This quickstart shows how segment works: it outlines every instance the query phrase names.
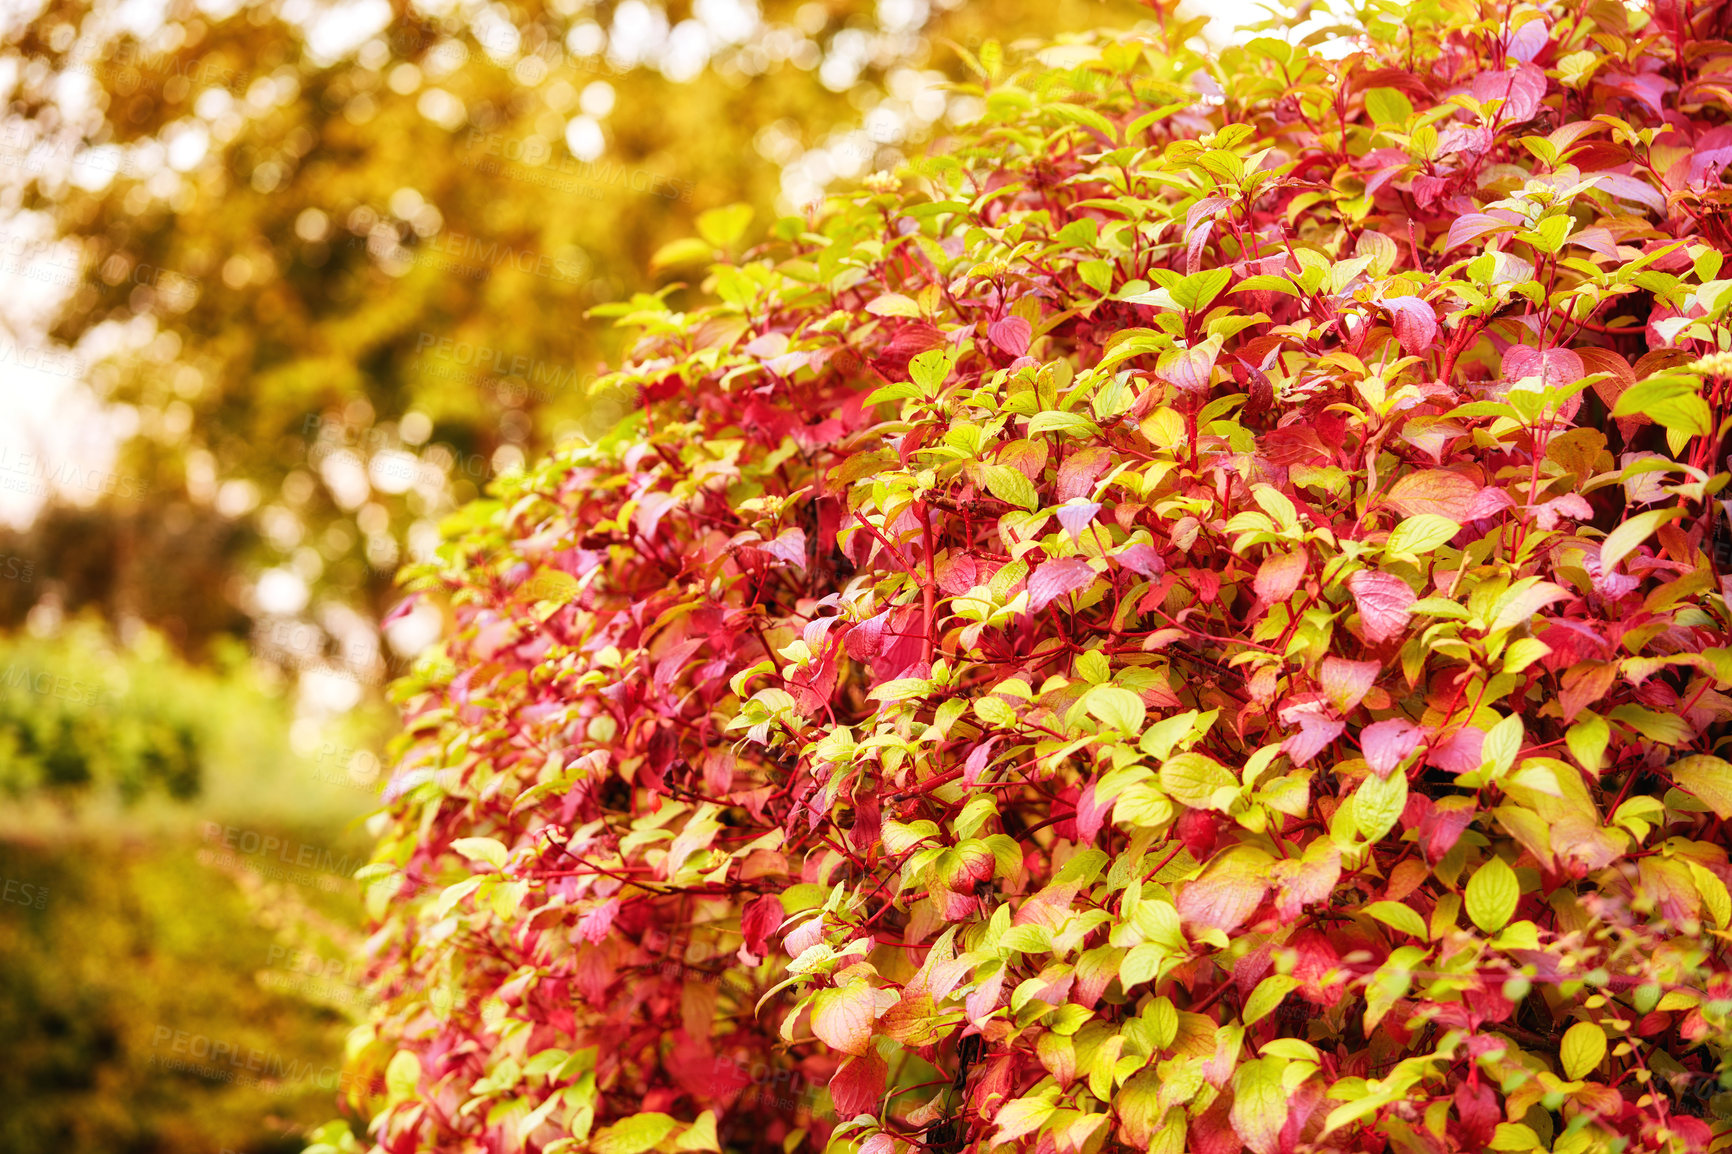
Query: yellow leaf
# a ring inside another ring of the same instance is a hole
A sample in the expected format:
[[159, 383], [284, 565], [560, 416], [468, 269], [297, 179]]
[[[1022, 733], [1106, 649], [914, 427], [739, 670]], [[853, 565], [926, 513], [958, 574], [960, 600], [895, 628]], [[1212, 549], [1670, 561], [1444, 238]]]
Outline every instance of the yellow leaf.
[[1591, 1022], [1577, 1022], [1564, 1034], [1560, 1049], [1560, 1058], [1565, 1077], [1573, 1081], [1579, 1080], [1599, 1066], [1607, 1051], [1607, 1038], [1601, 1027]]

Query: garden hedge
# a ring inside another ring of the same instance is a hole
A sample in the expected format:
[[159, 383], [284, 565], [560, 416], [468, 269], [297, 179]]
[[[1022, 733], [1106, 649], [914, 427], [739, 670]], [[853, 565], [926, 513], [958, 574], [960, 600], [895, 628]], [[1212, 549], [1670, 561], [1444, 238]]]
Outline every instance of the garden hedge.
[[746, 212], [717, 210], [663, 261], [707, 264], [703, 280], [602, 310], [638, 333], [633, 354], [601, 387], [635, 400], [635, 414], [598, 443], [568, 446], [462, 513], [410, 588], [453, 608], [440, 658], [398, 689], [407, 719], [369, 884], [378, 1011], [351, 1046], [372, 1140], [381, 1151], [1160, 1151], [1695, 1151], [1728, 1148], [1730, 764], [1725, 438], [1732, 401], [1732, 279], [1720, 278], [1732, 220], [1732, 14], [1724, 3], [1369, 4], [1347, 25], [1204, 52], [1186, 25], [969, 57], [982, 116], [900, 172], [755, 234]]

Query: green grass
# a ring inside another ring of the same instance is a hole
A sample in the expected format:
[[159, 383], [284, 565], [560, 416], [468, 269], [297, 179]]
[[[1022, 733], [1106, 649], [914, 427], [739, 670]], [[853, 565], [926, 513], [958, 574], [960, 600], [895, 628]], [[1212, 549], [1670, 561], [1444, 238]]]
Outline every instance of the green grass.
[[[0, 1043], [0, 1152], [283, 1154], [304, 1148], [308, 1131], [336, 1114], [344, 1039], [365, 1008], [359, 965], [361, 915], [356, 885], [344, 875], [365, 859], [370, 841], [359, 820], [372, 806], [371, 794], [348, 783], [338, 755], [296, 756], [289, 740], [291, 705], [237, 659], [220, 671], [193, 670], [153, 643], [121, 650], [87, 627], [55, 639], [0, 639]], [[330, 748], [364, 744], [387, 723], [376, 706], [331, 733]], [[31, 669], [27, 683], [3, 675], [8, 668]]]

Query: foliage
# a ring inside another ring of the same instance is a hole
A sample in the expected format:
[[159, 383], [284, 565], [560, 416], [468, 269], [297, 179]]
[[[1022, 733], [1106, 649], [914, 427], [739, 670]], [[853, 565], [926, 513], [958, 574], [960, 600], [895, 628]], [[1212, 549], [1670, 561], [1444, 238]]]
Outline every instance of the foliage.
[[[238, 888], [197, 860], [198, 837], [109, 838], [83, 836], [0, 840], [0, 885], [11, 882], [0, 910], [0, 1019], [8, 1056], [0, 1065], [0, 1150], [18, 1154], [46, 1150], [287, 1154], [304, 1146], [306, 1129], [327, 1117], [341, 1082], [342, 1036], [366, 1004], [343, 952], [359, 946], [349, 935], [304, 942], [260, 924], [260, 912], [282, 903]], [[323, 915], [352, 925], [358, 913], [348, 893], [319, 894]]]
[[291, 754], [289, 702], [252, 678], [244, 654], [217, 654], [219, 671], [188, 667], [148, 630], [119, 646], [97, 625], [80, 621], [52, 635], [0, 640], [0, 1029], [7, 1055], [0, 1065], [0, 1151], [78, 1150], [282, 1152], [302, 1147], [308, 1127], [328, 1116], [342, 1077], [339, 1058], [344, 1030], [362, 1015], [357, 901], [343, 873], [364, 859], [363, 839], [343, 826], [365, 808], [366, 794], [343, 781], [331, 758]]
[[744, 213], [703, 217], [710, 304], [680, 312], [654, 294], [604, 309], [640, 335], [610, 387], [635, 386], [642, 409], [596, 445], [568, 446], [451, 521], [452, 540], [412, 587], [454, 597], [448, 673], [428, 667], [398, 690], [408, 717], [369, 894], [381, 1007], [352, 1040], [355, 1070], [388, 1086], [365, 1105], [378, 1149], [958, 1151], [1705, 1150], [1732, 1129], [1727, 1030], [1732, 677], [1717, 498], [1732, 387], [1732, 281], [1718, 278], [1728, 227], [1724, 6], [1372, 4], [1325, 51], [1269, 37], [1205, 57], [1171, 33], [1070, 44], [1011, 64], [991, 45], [974, 55], [982, 122], [730, 263]]
[[[97, 364], [90, 377], [101, 398], [135, 416], [109, 491], [90, 512], [58, 507], [20, 548], [38, 562], [37, 583], [0, 590], [4, 611], [56, 583], [66, 605], [119, 605], [197, 649], [212, 633], [238, 632], [233, 606], [260, 613], [245, 590], [266, 566], [285, 566], [315, 590], [313, 621], [324, 597], [377, 619], [396, 565], [437, 539], [434, 523], [501, 467], [546, 447], [550, 433], [608, 425], [619, 413], [613, 397], [584, 391], [616, 348], [604, 327], [573, 324], [587, 307], [651, 285], [650, 259], [664, 243], [689, 232], [696, 212], [742, 199], [770, 209], [781, 173], [758, 154], [824, 150], [874, 108], [901, 115], [903, 126], [875, 141], [858, 132], [853, 164], [890, 163], [907, 136], [925, 130], [896, 91], [931, 83], [929, 36], [977, 38], [982, 25], [1052, 31], [1102, 17], [1086, 0], [1061, 0], [1024, 15], [1002, 4], [902, 6], [910, 20], [879, 21], [865, 2], [676, 5], [535, 3], [493, 8], [362, 7], [345, 20], [267, 3], [168, 6], [158, 27], [118, 19], [90, 0], [53, 0], [0, 35], [0, 53], [13, 67], [0, 139], [8, 251], [17, 272], [72, 284], [60, 295], [33, 281], [34, 297], [63, 297], [51, 335]], [[671, 23], [705, 43], [703, 81], [636, 61], [608, 35], [634, 27], [660, 57]], [[327, 24], [364, 28], [377, 12], [383, 26], [347, 51], [330, 52]], [[92, 571], [78, 564], [91, 527], [117, 563]], [[316, 658], [344, 650], [349, 639], [336, 630]], [[606, 146], [594, 157], [577, 125]]]
[[214, 735], [211, 707], [226, 697], [225, 706], [246, 695], [238, 685], [224, 693], [219, 678], [193, 671], [169, 654], [161, 639], [146, 632], [133, 647], [114, 646], [94, 624], [83, 623], [59, 637], [16, 636], [0, 644], [0, 785], [13, 803], [26, 799], [137, 801], [149, 792], [184, 801], [199, 794]]

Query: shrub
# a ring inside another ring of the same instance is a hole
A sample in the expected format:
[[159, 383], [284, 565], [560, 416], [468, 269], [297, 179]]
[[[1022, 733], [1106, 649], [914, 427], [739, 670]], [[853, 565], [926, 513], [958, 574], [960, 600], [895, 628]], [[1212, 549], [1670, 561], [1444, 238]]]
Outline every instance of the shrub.
[[413, 588], [452, 596], [451, 667], [399, 687], [408, 718], [371, 885], [380, 1009], [352, 1042], [360, 1077], [386, 1075], [371, 1131], [382, 1150], [1030, 1150], [1702, 1150], [1728, 1130], [1727, 820], [1732, 816], [1726, 538], [1717, 510], [1732, 364], [1732, 281], [1717, 278], [1728, 233], [1725, 7], [1589, 3], [1375, 8], [1322, 50], [1265, 37], [1206, 57], [1185, 46], [1191, 28], [1061, 44], [1011, 67], [991, 44], [974, 58], [984, 119], [904, 172], [774, 228], [743, 261], [720, 260], [749, 224], [725, 211], [703, 219], [707, 301], [676, 310], [674, 288], [609, 310], [641, 337], [610, 386], [637, 391], [639, 412], [598, 444], [569, 447], [465, 512]]

